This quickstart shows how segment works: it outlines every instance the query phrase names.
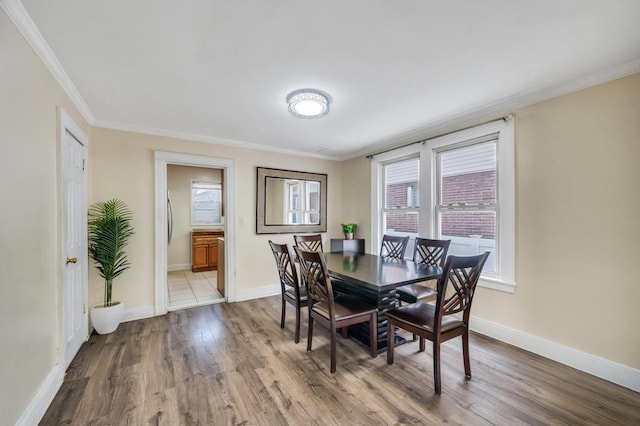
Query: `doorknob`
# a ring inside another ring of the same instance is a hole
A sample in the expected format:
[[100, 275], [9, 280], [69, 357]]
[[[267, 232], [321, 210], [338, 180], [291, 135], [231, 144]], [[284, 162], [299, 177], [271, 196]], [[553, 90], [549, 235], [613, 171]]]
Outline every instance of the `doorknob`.
[[77, 263], [77, 258], [75, 257], [71, 257], [73, 258], [67, 258], [66, 260], [66, 264], [73, 263], [73, 264]]

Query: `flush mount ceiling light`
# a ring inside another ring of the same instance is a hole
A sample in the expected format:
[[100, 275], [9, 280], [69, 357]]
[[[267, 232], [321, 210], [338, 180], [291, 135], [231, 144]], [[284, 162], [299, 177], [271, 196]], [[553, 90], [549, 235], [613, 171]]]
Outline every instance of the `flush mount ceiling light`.
[[329, 104], [328, 97], [319, 91], [312, 89], [301, 89], [290, 93], [286, 98], [288, 105], [289, 112], [296, 117], [309, 119], [322, 117], [329, 112]]

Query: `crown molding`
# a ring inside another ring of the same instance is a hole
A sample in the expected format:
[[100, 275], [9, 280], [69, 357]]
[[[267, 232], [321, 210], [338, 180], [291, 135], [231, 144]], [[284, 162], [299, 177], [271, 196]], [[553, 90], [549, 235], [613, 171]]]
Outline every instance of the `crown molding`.
[[95, 117], [64, 69], [57, 59], [42, 35], [19, 0], [0, 0], [0, 5], [34, 51], [50, 72], [88, 124], [92, 126], [95, 121]]
[[95, 120], [93, 126], [97, 128], [101, 128], [165, 137], [220, 145], [261, 151], [272, 152], [289, 155], [336, 161], [341, 161], [342, 158], [281, 148], [229, 139], [220, 138], [192, 133], [168, 130], [117, 122], [113, 122], [102, 120]]
[[498, 119], [519, 109], [621, 78], [640, 72], [640, 57], [631, 61], [558, 84], [541, 89], [527, 92], [487, 104], [481, 107], [462, 109], [448, 115], [425, 126], [416, 127], [401, 134], [371, 145], [347, 155], [343, 160], [347, 160], [363, 156], [367, 156], [379, 151], [390, 150], [414, 142], [418, 142], [482, 123], [494, 119]]
[[212, 137], [201, 135], [100, 120], [97, 120], [64, 69], [55, 56], [23, 6], [19, 0], [0, 0], [0, 5], [51, 73], [90, 126], [141, 133], [258, 150], [327, 160], [342, 161], [369, 155], [377, 151], [393, 149], [401, 145], [426, 139], [503, 116], [515, 110], [580, 90], [640, 72], [640, 58], [555, 85], [503, 99], [478, 107], [466, 108], [451, 113], [424, 126], [420, 126], [397, 135], [384, 139], [348, 154], [333, 156], [272, 147], [258, 144]]

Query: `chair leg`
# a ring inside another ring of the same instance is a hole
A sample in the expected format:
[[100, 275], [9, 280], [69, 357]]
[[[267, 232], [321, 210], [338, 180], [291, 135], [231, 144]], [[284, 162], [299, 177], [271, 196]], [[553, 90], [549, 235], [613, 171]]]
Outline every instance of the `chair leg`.
[[394, 364], [394, 354], [395, 334], [395, 327], [389, 322], [387, 322], [387, 364]]
[[469, 337], [468, 330], [462, 335], [462, 343], [463, 355], [465, 374], [465, 379], [470, 380], [471, 378], [470, 358], [469, 355]]
[[281, 317], [281, 321], [280, 325], [281, 329], [284, 328], [285, 321], [286, 307], [286, 303], [284, 298], [283, 296], [282, 301]]
[[342, 327], [341, 330], [341, 334], [343, 338], [347, 339], [348, 337], [348, 327]]
[[420, 339], [419, 344], [419, 350], [420, 352], [424, 352], [426, 347], [425, 340], [425, 338], [421, 336], [419, 339]]
[[330, 348], [331, 355], [330, 353], [331, 359], [331, 368], [330, 370], [332, 374], [335, 373], [336, 369], [336, 364], [337, 334], [337, 330], [334, 323], [331, 328], [331, 350]]
[[313, 318], [309, 312], [308, 329], [307, 347], [307, 351], [311, 351], [312, 347], [313, 327], [314, 322]]
[[377, 355], [377, 314], [373, 313], [371, 316], [369, 321], [370, 333], [371, 356], [375, 358]]
[[441, 382], [440, 359], [440, 345], [436, 338], [433, 342], [433, 358], [434, 380], [434, 386], [436, 395], [441, 393]]
[[301, 309], [300, 306], [297, 306], [296, 311], [296, 322], [295, 335], [294, 340], [296, 344], [299, 343], [300, 339], [300, 333], [301, 313], [300, 314]]

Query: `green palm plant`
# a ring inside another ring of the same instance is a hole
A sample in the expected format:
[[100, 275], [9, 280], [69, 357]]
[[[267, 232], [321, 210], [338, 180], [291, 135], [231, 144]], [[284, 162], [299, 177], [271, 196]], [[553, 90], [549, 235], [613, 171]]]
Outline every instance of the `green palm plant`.
[[104, 202], [96, 203], [89, 208], [88, 233], [88, 251], [100, 275], [105, 280], [104, 307], [112, 305], [112, 285], [114, 279], [131, 266], [124, 249], [134, 232], [131, 224], [132, 218], [132, 213], [123, 201], [115, 199]]

